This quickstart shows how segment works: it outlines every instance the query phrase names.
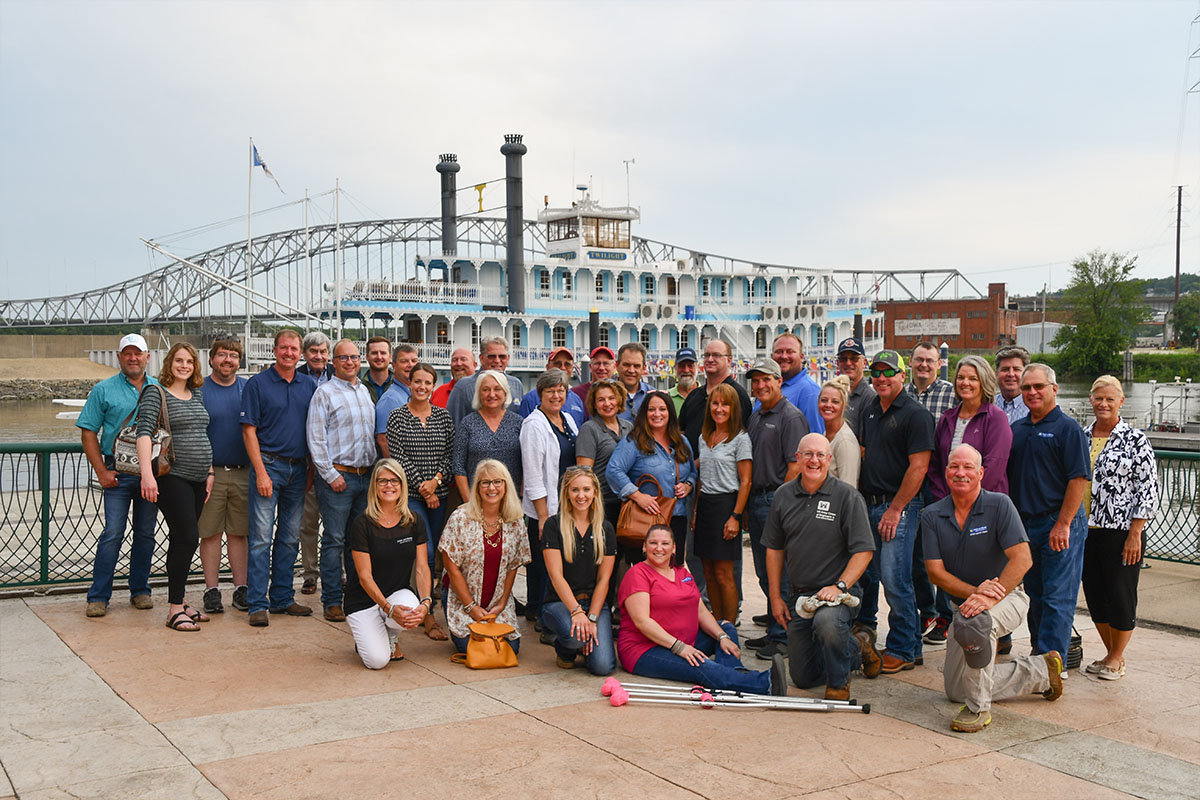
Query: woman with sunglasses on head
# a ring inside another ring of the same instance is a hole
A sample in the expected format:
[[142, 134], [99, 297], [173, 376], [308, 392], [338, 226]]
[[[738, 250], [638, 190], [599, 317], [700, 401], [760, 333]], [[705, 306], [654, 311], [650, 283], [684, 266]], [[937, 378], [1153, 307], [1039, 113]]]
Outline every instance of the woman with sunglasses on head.
[[783, 696], [787, 693], [785, 663], [782, 654], [774, 654], [770, 670], [754, 671], [745, 669], [741, 663], [736, 630], [731, 622], [719, 623], [705, 605], [692, 576], [675, 555], [675, 538], [669, 525], [653, 525], [643, 544], [644, 560], [629, 569], [622, 580], [618, 594], [622, 617], [617, 649], [623, 669], [633, 674], [700, 685], [704, 687]]
[[547, 520], [542, 532], [542, 554], [552, 590], [542, 608], [542, 617], [547, 630], [555, 635], [556, 664], [559, 668], [570, 669], [576, 667], [576, 656], [582, 653], [587, 670], [596, 675], [609, 675], [615, 668], [611, 615], [606, 601], [616, 556], [616, 541], [613, 526], [604, 519], [599, 480], [591, 468], [586, 466], [572, 466], [565, 471], [559, 501], [559, 513]]
[[862, 454], [858, 440], [845, 417], [849, 405], [850, 379], [844, 375], [837, 375], [823, 384], [818, 397], [818, 411], [825, 425], [824, 434], [830, 444], [831, 455], [829, 474], [857, 488]]
[[[157, 505], [168, 527], [167, 571], [169, 608], [166, 626], [180, 632], [199, 632], [199, 623], [208, 621], [209, 617], [185, 603], [186, 580], [199, 542], [198, 521], [213, 484], [212, 451], [207, 431], [209, 418], [200, 389], [203, 383], [197, 352], [189, 343], [177, 343], [168, 352], [158, 379], [164, 394], [155, 386], [145, 386], [138, 401], [136, 446], [141, 473], [141, 494], [144, 499]], [[158, 424], [164, 396], [174, 455], [170, 473], [160, 476], [154, 474], [152, 458], [152, 437]]]
[[605, 471], [610, 458], [618, 443], [627, 436], [632, 427], [632, 421], [617, 416], [624, 410], [627, 392], [621, 381], [607, 379], [594, 381], [587, 392], [584, 404], [590, 418], [581, 426], [576, 448], [576, 461], [578, 465], [592, 467], [600, 484], [601, 488], [605, 519], [615, 528], [620, 510], [621, 500], [609, 485]]
[[[444, 521], [445, 506], [450, 489], [451, 464], [455, 431], [454, 425], [447, 410], [431, 405], [430, 399], [437, 380], [436, 372], [431, 365], [422, 362], [415, 365], [410, 372], [410, 398], [408, 403], [391, 411], [387, 421], [386, 438], [389, 455], [401, 464], [409, 483], [407, 503], [410, 511], [421, 518], [428, 534], [427, 555], [429, 571], [433, 573], [437, 550]], [[431, 639], [443, 641], [448, 637], [431, 612], [424, 620], [425, 633]]]
[[[431, 576], [425, 555], [427, 535], [424, 520], [409, 509], [408, 484], [404, 470], [394, 458], [383, 458], [374, 465], [368, 487], [366, 511], [353, 522], [346, 541], [344, 609], [357, 652], [365, 667], [376, 670], [404, 658], [398, 639], [400, 631], [417, 627], [431, 611]], [[415, 594], [409, 580], [415, 572], [416, 589]]]
[[739, 397], [733, 388], [720, 383], [708, 394], [699, 446], [698, 467], [700, 492], [696, 504], [694, 537], [696, 554], [701, 558], [713, 615], [719, 621], [735, 621], [738, 611], [738, 589], [735, 579], [734, 565], [742, 556], [742, 518], [751, 490], [752, 448], [748, 433], [743, 429]]
[[[617, 445], [606, 468], [606, 476], [610, 486], [623, 501], [631, 500], [648, 513], [658, 513], [659, 506], [655, 496], [642, 491], [637, 482], [644, 474], [655, 478], [663, 493], [677, 499], [669, 522], [676, 542], [685, 542], [687, 525], [686, 497], [693, 491], [697, 478], [691, 450], [681, 431], [670, 396], [664, 391], [654, 391], [647, 394], [636, 414], [630, 434]], [[618, 554], [632, 564], [642, 559], [644, 553], [618, 544]], [[681, 549], [677, 551], [678, 563], [683, 563], [686, 555]]]
[[[449, 590], [443, 592], [443, 602], [451, 638], [458, 652], [465, 652], [470, 633], [468, 624], [493, 615], [496, 622], [517, 627], [515, 601], [511, 594], [518, 570], [531, 560], [528, 540], [519, 499], [508, 469], [498, 461], [485, 458], [476, 468], [467, 501], [452, 512], [445, 526], [440, 546], [449, 583]], [[515, 653], [520, 647], [520, 629], [508, 638]]]

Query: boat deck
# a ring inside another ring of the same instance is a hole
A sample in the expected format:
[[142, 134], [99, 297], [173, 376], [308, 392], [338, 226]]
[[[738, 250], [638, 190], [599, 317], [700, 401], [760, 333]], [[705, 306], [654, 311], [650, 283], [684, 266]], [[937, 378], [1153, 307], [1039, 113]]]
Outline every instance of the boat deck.
[[[977, 735], [953, 734], [947, 724], [958, 708], [941, 693], [943, 649], [926, 651], [925, 666], [896, 676], [853, 680], [851, 695], [872, 705], [872, 714], [611, 705], [598, 693], [603, 679], [555, 668], [553, 653], [527, 629], [518, 669], [477, 673], [449, 662], [449, 648], [416, 632], [401, 637], [407, 658], [375, 673], [360, 667], [345, 624], [272, 615], [269, 629], [253, 629], [229, 605], [197, 635], [165, 630], [162, 591], [152, 612], [135, 611], [118, 592], [105, 619], [85, 619], [82, 595], [0, 600], [0, 765], [0, 798], [116, 797], [145, 798], [300, 798], [337, 796], [420, 797], [451, 792], [473, 797], [842, 798], [1010, 797], [1195, 798], [1200, 770], [1200, 567], [1156, 562], [1142, 577], [1141, 617], [1160, 624], [1138, 628], [1129, 649], [1127, 678], [1109, 684], [1072, 671], [1062, 699], [1051, 704], [1036, 696], [997, 703], [991, 727]], [[1083, 611], [1077, 616], [1088, 663], [1101, 650], [1096, 632]], [[747, 569], [745, 621], [765, 607]], [[761, 630], [747, 623], [741, 633], [756, 636]], [[1019, 631], [1015, 651], [1028, 645]]]

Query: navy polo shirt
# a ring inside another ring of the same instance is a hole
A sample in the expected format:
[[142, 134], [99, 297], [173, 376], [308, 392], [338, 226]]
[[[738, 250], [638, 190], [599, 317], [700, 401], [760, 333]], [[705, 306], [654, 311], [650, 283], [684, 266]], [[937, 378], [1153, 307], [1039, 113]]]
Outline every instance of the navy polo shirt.
[[1079, 477], [1091, 478], [1088, 437], [1080, 425], [1056, 407], [1035, 424], [1031, 415], [1012, 423], [1013, 440], [1007, 467], [1010, 495], [1022, 517], [1031, 517], [1056, 514], [1060, 511], [1069, 481]]
[[223, 386], [217, 383], [209, 375], [203, 383], [202, 399], [209, 416], [208, 434], [212, 449], [214, 466], [238, 467], [250, 465], [239, 421], [242, 398], [247, 382], [246, 378], [238, 376], [231, 386]]
[[873, 397], [863, 410], [861, 421], [862, 428], [860, 439], [865, 451], [859, 482], [863, 494], [892, 495], [898, 493], [909, 464], [909, 455], [934, 449], [934, 423], [929, 411], [902, 389], [885, 413], [878, 395]]
[[243, 392], [240, 417], [241, 424], [255, 426], [261, 452], [302, 460], [307, 456], [306, 422], [310, 402], [317, 387], [312, 377], [297, 372], [291, 381], [285, 380], [274, 365], [248, 379]]
[[[1007, 549], [1028, 540], [1024, 527], [1012, 502], [1006, 495], [981, 489], [961, 528], [958, 524], [952, 496], [947, 496], [927, 507], [921, 512], [920, 525], [924, 558], [928, 560], [941, 560], [946, 570], [952, 575], [972, 586], [977, 586], [985, 580], [997, 578], [1008, 564]], [[966, 598], [954, 597], [961, 604]]]

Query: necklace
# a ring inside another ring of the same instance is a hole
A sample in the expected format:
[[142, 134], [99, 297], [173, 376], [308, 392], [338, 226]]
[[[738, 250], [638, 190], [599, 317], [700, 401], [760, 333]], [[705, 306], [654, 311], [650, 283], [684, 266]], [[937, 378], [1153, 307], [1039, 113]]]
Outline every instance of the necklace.
[[484, 534], [485, 545], [492, 548], [499, 547], [502, 539], [502, 527], [499, 519], [493, 522], [483, 521], [482, 526]]

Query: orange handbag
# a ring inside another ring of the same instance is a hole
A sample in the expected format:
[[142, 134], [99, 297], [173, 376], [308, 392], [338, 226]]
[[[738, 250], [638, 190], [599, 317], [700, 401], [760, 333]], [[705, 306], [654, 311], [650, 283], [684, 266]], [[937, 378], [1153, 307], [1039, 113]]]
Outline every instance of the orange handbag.
[[495, 622], [495, 614], [467, 625], [470, 632], [465, 653], [454, 653], [450, 659], [455, 663], [463, 664], [473, 669], [490, 669], [514, 667], [518, 666], [517, 656], [506, 637], [516, 631], [511, 625]]

